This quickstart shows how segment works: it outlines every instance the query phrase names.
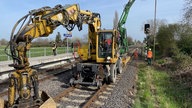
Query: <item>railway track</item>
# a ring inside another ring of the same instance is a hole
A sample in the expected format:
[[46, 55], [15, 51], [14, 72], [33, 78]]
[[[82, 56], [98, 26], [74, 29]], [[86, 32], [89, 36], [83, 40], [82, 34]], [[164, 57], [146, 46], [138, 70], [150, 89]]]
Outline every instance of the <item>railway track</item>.
[[[84, 87], [80, 86], [74, 87], [69, 87], [64, 90], [64, 91], [59, 93], [55, 96], [52, 96], [55, 98], [53, 98], [57, 104], [57, 107], [60, 108], [66, 107], [69, 108], [82, 108], [99, 107], [103, 105], [104, 105], [104, 101], [111, 95], [111, 91], [113, 91], [113, 89], [116, 85], [120, 79], [122, 74], [118, 74], [117, 78], [117, 82], [113, 84], [107, 85], [103, 85], [98, 91], [97, 87]], [[64, 72], [62, 71], [58, 71], [57, 73], [55, 72], [51, 72], [54, 70], [56, 71], [60, 69], [62, 70], [62, 66], [63, 67], [69, 66], [75, 63], [74, 61], [73, 63], [69, 63], [65, 65], [47, 69], [44, 70], [46, 73], [42, 72], [42, 74], [46, 75], [46, 76], [38, 80], [40, 81], [38, 82], [42, 82], [53, 77], [62, 73]], [[7, 90], [6, 93], [0, 93], [0, 97], [7, 95]], [[124, 69], [126, 69], [125, 67]]]
[[[48, 63], [43, 63], [31, 66], [32, 69], [39, 70], [38, 73], [38, 75], [40, 75], [46, 72], [60, 68], [62, 66], [64, 65], [57, 65], [53, 67], [54, 66], [50, 67], [47, 67], [43, 69], [41, 69], [42, 67], [47, 66], [61, 62], [68, 61], [66, 62], [71, 62], [73, 59], [78, 61], [78, 59], [70, 58], [66, 59], [64, 59], [55, 61], [47, 62]], [[0, 75], [8, 74], [14, 71], [15, 70], [6, 70], [8, 71], [0, 72]], [[0, 85], [4, 85], [8, 84], [8, 80], [7, 82], [8, 79], [9, 78], [6, 79], [2, 81], [0, 81]]]
[[[39, 78], [39, 82], [42, 82], [46, 80], [51, 79], [51, 78], [61, 74], [64, 72], [65, 72], [70, 69], [65, 68], [72, 65], [73, 65], [78, 62], [79, 62], [78, 60], [76, 61], [71, 62], [69, 63], [65, 63], [67, 64], [52, 67], [38, 70], [39, 72], [38, 71], [38, 76], [42, 78]], [[5, 81], [1, 83], [0, 84], [2, 88], [3, 86], [7, 88], [8, 88], [8, 83], [9, 81], [7, 80]], [[4, 96], [8, 95], [8, 90], [6, 90], [1, 92], [0, 93], [0, 97], [4, 97]]]
[[98, 87], [88, 86], [89, 87], [77, 85], [76, 87], [71, 87], [67, 88], [62, 92], [58, 94], [54, 97], [53, 98], [56, 103], [58, 108], [83, 108], [98, 107], [102, 106], [105, 99], [106, 99], [110, 96], [113, 89], [121, 78], [121, 74], [118, 74], [117, 78], [117, 82], [109, 85], [106, 84], [102, 85], [100, 89], [96, 88]]

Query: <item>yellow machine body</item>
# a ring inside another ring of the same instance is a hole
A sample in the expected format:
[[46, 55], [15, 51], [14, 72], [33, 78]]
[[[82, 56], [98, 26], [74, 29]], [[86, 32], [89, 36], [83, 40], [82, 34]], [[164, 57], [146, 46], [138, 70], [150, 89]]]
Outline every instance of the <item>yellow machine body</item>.
[[[15, 67], [15, 71], [11, 73], [10, 78], [10, 82], [8, 90], [8, 100], [6, 103], [6, 107], [12, 107], [16, 105], [25, 105], [29, 101], [34, 100], [34, 105], [38, 105], [43, 108], [52, 108], [43, 104], [47, 103], [48, 106], [50, 103], [56, 107], [56, 105], [48, 95], [46, 101], [43, 95], [39, 95], [38, 80], [37, 71], [32, 69], [28, 60], [27, 53], [30, 49], [31, 43], [34, 38], [45, 37], [49, 36], [57, 27], [61, 25], [69, 31], [73, 30], [76, 25], [79, 31], [82, 30], [82, 25], [84, 24], [88, 25], [88, 43], [77, 50], [82, 61], [82, 63], [77, 64], [77, 72], [76, 77], [80, 76], [85, 79], [91, 80], [99, 85], [101, 84], [100, 79], [103, 78], [102, 76], [107, 75], [114, 83], [116, 79], [116, 71], [121, 71], [122, 62], [119, 57], [119, 42], [118, 44], [119, 35], [118, 31], [114, 29], [112, 30], [101, 30], [101, 23], [100, 14], [89, 11], [80, 10], [79, 6], [76, 4], [71, 5], [67, 5], [63, 6], [61, 5], [57, 5], [53, 8], [49, 7], [43, 7], [39, 9], [32, 10], [26, 15], [19, 20], [15, 25], [12, 30], [10, 41], [8, 45], [5, 49], [7, 55], [11, 56], [13, 60], [13, 64], [9, 66]], [[106, 50], [104, 39], [111, 38], [111, 43]], [[8, 46], [11, 49], [9, 54], [7, 50]], [[18, 91], [19, 96], [16, 100], [16, 93]], [[33, 90], [34, 96], [32, 96], [31, 90]], [[86, 83], [83, 84], [90, 84], [90, 82]]]
[[[18, 21], [13, 28], [10, 41], [8, 45], [5, 49], [5, 52], [10, 45], [10, 48], [11, 53], [10, 55], [7, 51], [7, 55], [11, 56], [13, 60], [13, 64], [9, 65], [15, 68], [15, 71], [11, 73], [10, 78], [10, 82], [8, 90], [9, 91], [8, 96], [8, 100], [6, 103], [6, 107], [11, 107], [19, 105], [26, 105], [27, 107], [28, 101], [33, 101], [34, 105], [45, 106], [43, 107], [41, 108], [50, 108], [50, 106], [46, 106], [44, 104], [49, 102], [45, 101], [42, 96], [41, 97], [38, 93], [39, 89], [38, 88], [38, 80], [37, 71], [32, 69], [31, 70], [30, 64], [28, 60], [27, 53], [30, 49], [31, 45], [31, 41], [35, 38], [42, 37], [46, 37], [50, 35], [57, 27], [61, 25], [69, 31], [73, 30], [76, 25], [78, 29], [78, 31], [82, 30], [82, 25], [85, 24], [89, 25], [90, 37], [95, 39], [92, 40], [95, 45], [96, 41], [96, 36], [99, 29], [100, 31], [100, 28], [101, 24], [99, 16], [100, 17], [98, 13], [93, 13], [89, 11], [80, 10], [79, 6], [76, 4], [72, 4], [74, 5], [67, 5], [63, 6], [61, 5], [57, 5], [53, 8], [49, 7], [43, 7], [39, 9], [32, 10], [26, 15], [19, 20]], [[97, 58], [90, 55], [85, 55], [84, 59]], [[78, 50], [81, 52], [89, 52], [86, 48], [85, 46], [83, 50]], [[16, 100], [16, 92], [18, 92], [19, 96]], [[34, 96], [31, 95], [31, 90], [33, 90]], [[52, 100], [51, 104], [56, 106]], [[92, 52], [96, 54], [96, 51]]]
[[[56, 108], [56, 104], [53, 99], [53, 98], [50, 97], [46, 92], [42, 91], [39, 92], [40, 97], [43, 101], [43, 104], [40, 104], [42, 105], [38, 108]], [[8, 103], [8, 101], [6, 101], [0, 98], [0, 108], [6, 108]], [[27, 108], [27, 106], [16, 106], [19, 107], [23, 107]], [[33, 107], [35, 107], [34, 105]]]
[[96, 33], [93, 34], [89, 34], [88, 43], [90, 43], [82, 46], [78, 49], [78, 53], [80, 57], [84, 62], [89, 61], [95, 61], [95, 63], [106, 63], [106, 57], [103, 57], [99, 56], [99, 53], [101, 53], [99, 49], [101, 46], [102, 45], [104, 46], [105, 43], [103, 41], [102, 43], [98, 40], [103, 37], [99, 34], [104, 33], [110, 33], [112, 37], [111, 54], [110, 62], [108, 63], [116, 63], [118, 59], [119, 56], [118, 51], [118, 38], [119, 34], [117, 30], [115, 29], [111, 30], [100, 30]]

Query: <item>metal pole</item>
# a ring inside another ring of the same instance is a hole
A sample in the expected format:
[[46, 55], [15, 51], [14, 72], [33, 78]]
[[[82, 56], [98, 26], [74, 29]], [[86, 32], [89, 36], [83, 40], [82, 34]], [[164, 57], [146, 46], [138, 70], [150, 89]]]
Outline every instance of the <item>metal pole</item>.
[[46, 48], [44, 48], [44, 56], [46, 56]]
[[[10, 50], [8, 50], [8, 54], [10, 54]], [[10, 60], [10, 56], [8, 56], [8, 60]]]
[[68, 52], [68, 36], [67, 38], [67, 54]]
[[31, 51], [29, 49], [29, 58], [31, 58]]
[[157, 0], [155, 0], [155, 6], [154, 19], [154, 41], [153, 45], [154, 43], [153, 48], [153, 60], [155, 60], [155, 48], [156, 34], [156, 10], [157, 4]]

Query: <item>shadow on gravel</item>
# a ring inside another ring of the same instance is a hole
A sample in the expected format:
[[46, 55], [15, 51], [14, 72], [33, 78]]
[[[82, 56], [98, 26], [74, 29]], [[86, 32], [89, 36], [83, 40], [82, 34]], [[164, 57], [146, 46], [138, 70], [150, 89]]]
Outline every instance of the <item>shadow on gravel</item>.
[[[129, 65], [134, 67], [138, 67], [138, 63], [141, 62], [145, 62], [145, 60], [144, 59], [140, 57], [140, 58], [136, 60], [133, 58], [131, 58], [130, 62], [128, 62]], [[147, 65], [147, 62], [146, 63]]]
[[2, 85], [0, 85], [0, 92], [2, 92], [8, 89], [9, 84], [9, 80], [5, 80], [4, 82], [3, 80], [4, 84]]
[[68, 88], [69, 86], [69, 82], [72, 77], [72, 70], [68, 70], [66, 71], [65, 71], [58, 75], [55, 75], [55, 78], [51, 80], [54, 81], [58, 81], [62, 83], [64, 85], [59, 86], [63, 88]]
[[1, 85], [0, 88], [0, 92], [2, 92], [8, 89], [8, 84], [6, 85]]

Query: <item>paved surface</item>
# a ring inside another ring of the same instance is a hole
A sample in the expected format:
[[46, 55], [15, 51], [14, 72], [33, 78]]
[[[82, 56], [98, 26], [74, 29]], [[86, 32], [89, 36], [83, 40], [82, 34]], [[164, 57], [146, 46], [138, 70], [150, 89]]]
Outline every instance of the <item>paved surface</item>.
[[[53, 55], [49, 56], [45, 56], [39, 57], [29, 58], [30, 66], [39, 65], [50, 62], [54, 62], [55, 61], [68, 59], [73, 58], [73, 54], [71, 53], [64, 53], [66, 54], [61, 54], [54, 56]], [[0, 80], [6, 79], [8, 76], [8, 74], [4, 74], [5, 71], [10, 71], [15, 69], [13, 67], [9, 67], [9, 64], [11, 64], [14, 62], [11, 60], [9, 61], [4, 61], [0, 62]], [[62, 61], [61, 63], [63, 63]]]

